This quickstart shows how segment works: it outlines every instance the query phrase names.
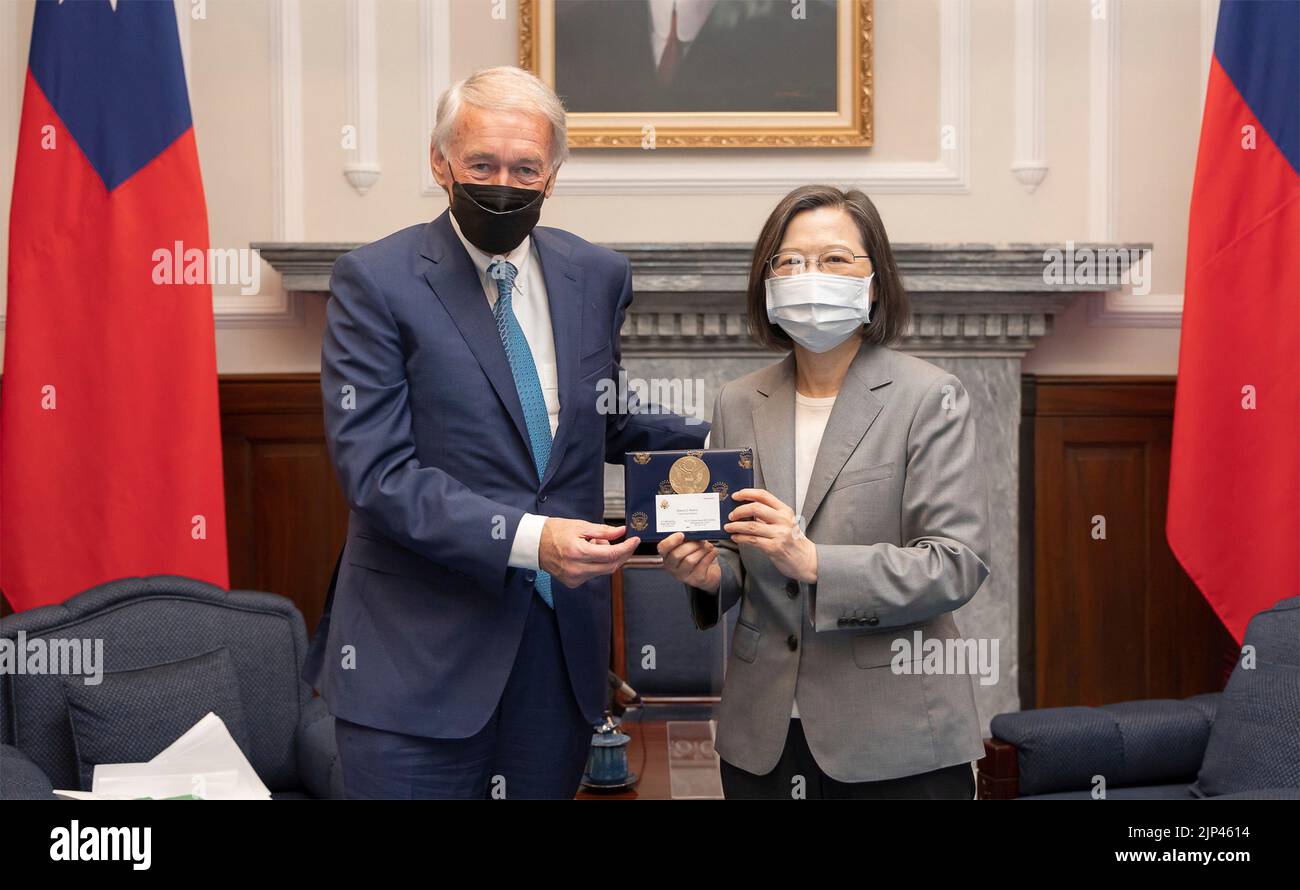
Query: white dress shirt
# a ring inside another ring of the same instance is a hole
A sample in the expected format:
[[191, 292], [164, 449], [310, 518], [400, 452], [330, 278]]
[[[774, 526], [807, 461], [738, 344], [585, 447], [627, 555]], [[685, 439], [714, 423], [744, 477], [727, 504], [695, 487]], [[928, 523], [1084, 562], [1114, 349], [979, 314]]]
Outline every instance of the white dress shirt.
[[677, 12], [677, 36], [684, 54], [705, 24], [715, 4], [715, 0], [650, 0], [649, 4], [651, 16], [651, 45], [655, 66], [659, 66], [671, 32], [672, 16], [675, 7]]
[[[806, 396], [795, 391], [795, 446], [794, 450], [795, 468], [795, 511], [797, 516], [801, 516], [803, 503], [822, 438], [834, 404], [836, 396], [817, 398]], [[792, 707], [792, 719], [799, 718], [797, 698]]]
[[[547, 410], [552, 438], [558, 427], [560, 408], [555, 345], [547, 292], [541, 266], [530, 236], [507, 256], [491, 255], [472, 245], [463, 235], [453, 215], [452, 225], [478, 272], [489, 306], [494, 308], [498, 298], [497, 281], [490, 276], [487, 268], [499, 258], [511, 263], [518, 269], [512, 295], [511, 306], [531, 351], [538, 374]], [[509, 566], [537, 571], [539, 568], [539, 548], [542, 529], [547, 517], [525, 512], [517, 528], [508, 561]]]

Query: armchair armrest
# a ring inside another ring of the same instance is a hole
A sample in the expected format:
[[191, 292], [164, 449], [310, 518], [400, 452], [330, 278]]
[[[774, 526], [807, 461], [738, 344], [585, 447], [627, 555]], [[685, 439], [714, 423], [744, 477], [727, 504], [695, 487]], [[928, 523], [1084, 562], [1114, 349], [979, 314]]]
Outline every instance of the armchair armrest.
[[995, 738], [984, 739], [985, 756], [977, 762], [977, 800], [1009, 800], [1019, 796], [1019, 773], [1018, 752], [1015, 746], [1003, 740]]
[[[1006, 714], [995, 717], [991, 724], [994, 741], [1013, 746], [1016, 752], [1016, 794], [1023, 796], [1091, 788], [1094, 775], [1102, 775], [1110, 787], [1193, 781], [1204, 756], [1219, 692], [1181, 700], [1152, 699], [1096, 707], [1065, 707]], [[988, 760], [989, 778], [986, 782], [992, 792], [995, 776], [1003, 780], [999, 786], [1005, 794], [1011, 772], [1006, 763], [1007, 751], [986, 743], [986, 757], [981, 763], [981, 771]]]
[[0, 800], [54, 799], [52, 784], [48, 776], [21, 750], [11, 745], [0, 744]]
[[312, 698], [305, 707], [296, 732], [296, 748], [299, 777], [303, 787], [316, 799], [339, 799], [343, 798], [341, 766], [338, 759], [334, 731], [334, 718], [329, 713], [323, 698]]

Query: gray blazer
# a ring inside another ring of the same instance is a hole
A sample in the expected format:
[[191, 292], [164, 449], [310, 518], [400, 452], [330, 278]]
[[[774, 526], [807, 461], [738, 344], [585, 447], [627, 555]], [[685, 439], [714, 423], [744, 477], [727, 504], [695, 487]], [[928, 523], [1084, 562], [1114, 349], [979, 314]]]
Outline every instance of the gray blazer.
[[[716, 750], [729, 763], [757, 775], [772, 771], [782, 754], [797, 686], [799, 711], [810, 749], [825, 774], [844, 783], [885, 780], [979, 759], [983, 752], [970, 674], [923, 673], [918, 651], [911, 675], [891, 670], [895, 639], [959, 639], [952, 612], [972, 598], [988, 575], [987, 498], [968, 393], [956, 377], [918, 358], [865, 343], [852, 363], [828, 421], [805, 497], [806, 532], [818, 550], [818, 582], [808, 586], [783, 577], [763, 554], [747, 545], [719, 544], [722, 581], [717, 595], [688, 587], [694, 624], [707, 629], [739, 601], [741, 610], [731, 646], [718, 720]], [[794, 508], [794, 357], [725, 384], [716, 401], [710, 447], [754, 448], [755, 483]]]

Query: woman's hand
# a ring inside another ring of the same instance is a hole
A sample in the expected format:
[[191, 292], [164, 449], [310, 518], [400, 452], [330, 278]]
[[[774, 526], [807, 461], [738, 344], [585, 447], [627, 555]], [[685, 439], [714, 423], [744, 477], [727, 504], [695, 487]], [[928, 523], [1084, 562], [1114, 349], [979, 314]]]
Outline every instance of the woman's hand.
[[681, 532], [673, 534], [659, 542], [657, 549], [664, 561], [662, 566], [677, 580], [694, 587], [713, 593], [718, 591], [721, 581], [721, 567], [716, 563], [717, 549], [707, 541], [687, 541]]
[[745, 502], [730, 513], [723, 529], [731, 534], [732, 542], [753, 546], [767, 556], [781, 573], [787, 577], [805, 583], [814, 583], [818, 580], [816, 546], [805, 536], [799, 519], [793, 510], [769, 492], [762, 489], [742, 489], [732, 495], [737, 502]]

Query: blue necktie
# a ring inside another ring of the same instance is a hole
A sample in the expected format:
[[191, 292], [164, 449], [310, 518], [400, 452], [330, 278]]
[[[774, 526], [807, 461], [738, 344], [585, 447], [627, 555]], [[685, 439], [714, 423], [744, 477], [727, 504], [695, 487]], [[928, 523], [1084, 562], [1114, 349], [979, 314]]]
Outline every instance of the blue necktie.
[[[488, 268], [489, 275], [495, 281], [498, 295], [493, 312], [499, 334], [507, 356], [523, 411], [539, 480], [544, 477], [552, 444], [549, 416], [535, 362], [528, 343], [512, 308], [512, 292], [518, 269], [512, 264], [503, 260], [492, 263]], [[536, 574], [535, 588], [538, 594], [548, 606], [554, 609], [550, 574], [539, 569]]]

